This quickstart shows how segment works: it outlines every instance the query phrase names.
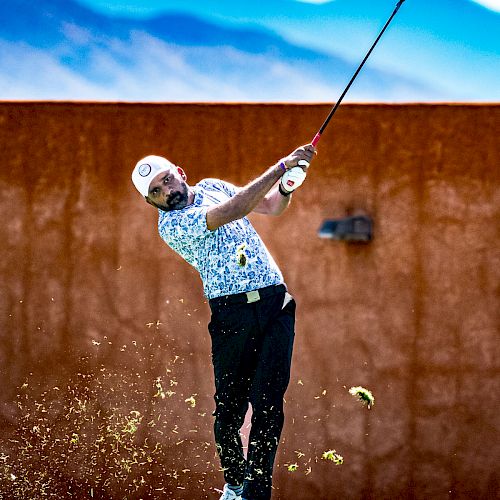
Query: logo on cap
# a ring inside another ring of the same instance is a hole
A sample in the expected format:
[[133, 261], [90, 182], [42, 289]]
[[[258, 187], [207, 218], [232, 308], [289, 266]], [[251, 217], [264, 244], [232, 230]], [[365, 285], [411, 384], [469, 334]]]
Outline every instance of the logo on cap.
[[148, 164], [141, 164], [139, 167], [138, 171], [140, 176], [145, 177], [147, 177], [151, 172], [151, 166]]

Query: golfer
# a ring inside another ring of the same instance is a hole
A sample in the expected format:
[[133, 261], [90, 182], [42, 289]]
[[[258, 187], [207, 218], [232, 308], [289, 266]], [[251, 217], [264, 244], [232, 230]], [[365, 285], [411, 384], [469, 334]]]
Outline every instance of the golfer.
[[[211, 310], [211, 320], [208, 327], [211, 336], [215, 386], [214, 435], [225, 479], [221, 500], [262, 500], [271, 498], [272, 474], [274, 461], [284, 420], [283, 397], [289, 382], [295, 319], [295, 302], [288, 293], [280, 270], [246, 216], [253, 212], [269, 215], [280, 215], [289, 205], [292, 192], [303, 183], [307, 168], [315, 153], [315, 147], [310, 144], [298, 148], [241, 189], [223, 180], [208, 178], [191, 187], [184, 170], [162, 157], [148, 156], [138, 162], [132, 173], [133, 183], [148, 203], [159, 210], [158, 228], [161, 238], [199, 272]], [[246, 460], [244, 455], [239, 431], [243, 423], [250, 402], [253, 412]], [[308, 163], [296, 169], [300, 160]]]

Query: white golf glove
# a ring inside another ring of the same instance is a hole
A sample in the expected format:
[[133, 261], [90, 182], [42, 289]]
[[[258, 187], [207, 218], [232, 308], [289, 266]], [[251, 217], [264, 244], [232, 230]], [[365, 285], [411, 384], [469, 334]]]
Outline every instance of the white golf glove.
[[279, 188], [280, 193], [284, 196], [288, 196], [303, 183], [306, 177], [306, 172], [300, 167], [293, 167], [285, 172], [282, 176], [280, 181]]

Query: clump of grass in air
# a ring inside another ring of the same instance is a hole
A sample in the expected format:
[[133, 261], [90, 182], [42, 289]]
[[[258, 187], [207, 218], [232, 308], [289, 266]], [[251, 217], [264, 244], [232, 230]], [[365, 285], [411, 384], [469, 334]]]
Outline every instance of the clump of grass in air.
[[322, 459], [329, 460], [333, 462], [337, 465], [339, 465], [343, 464], [343, 457], [334, 450], [327, 450], [329, 451], [325, 451], [322, 455]]
[[190, 397], [185, 399], [185, 403], [188, 403], [192, 409], [193, 408], [196, 406], [196, 400], [194, 396], [196, 396], [196, 394], [191, 396]]
[[374, 398], [372, 392], [367, 389], [360, 386], [350, 387], [349, 392], [350, 394], [356, 397], [369, 409], [374, 405]]

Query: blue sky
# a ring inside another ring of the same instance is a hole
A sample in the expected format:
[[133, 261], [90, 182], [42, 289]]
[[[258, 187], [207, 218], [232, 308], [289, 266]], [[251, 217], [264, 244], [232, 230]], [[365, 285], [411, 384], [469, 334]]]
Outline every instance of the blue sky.
[[[0, 4], [0, 78], [0, 99], [43, 99], [165, 101], [332, 102], [337, 98], [395, 7], [398, 0], [334, 0], [328, 1], [270, 0], [262, 1], [210, 0], [197, 1], [161, 0], [10, 0]], [[500, 102], [500, 0], [406, 0], [346, 97], [346, 101], [385, 102], [445, 101], [450, 102]], [[97, 16], [76, 9], [72, 1], [94, 12]], [[175, 13], [194, 17], [174, 18]], [[170, 17], [157, 20], [162, 14]], [[178, 31], [181, 24], [186, 33]]]
[[[499, 99], [500, 69], [500, 0], [406, 0], [388, 31], [371, 57], [370, 64], [382, 69], [393, 70], [406, 76], [420, 78], [450, 90], [458, 85], [463, 88], [465, 96], [475, 94], [480, 101], [480, 92], [475, 93], [480, 75], [486, 99]], [[167, 11], [184, 11], [231, 25], [257, 25], [269, 29], [290, 41], [301, 45], [339, 55], [355, 63], [359, 62], [396, 5], [397, 0], [326, 0], [269, 0], [265, 2], [224, 0], [207, 0], [190, 2], [173, 0], [78, 0], [82, 3], [109, 14], [142, 17], [152, 16]], [[496, 22], [496, 29], [492, 26], [484, 29], [469, 22], [467, 4], [490, 11]]]
[[[148, 16], [153, 15], [171, 8], [174, 6], [192, 9], [193, 11], [209, 13], [213, 11], [213, 3], [209, 1], [205, 2], [192, 2], [193, 5], [183, 5], [191, 2], [183, 2], [168, 0], [83, 0], [81, 2], [94, 7], [103, 11], [129, 15], [144, 16]], [[500, 0], [469, 0], [472, 2], [497, 12], [500, 12]], [[243, 16], [252, 6], [252, 2], [239, 2], [235, 1], [231, 3], [239, 15]], [[335, 0], [294, 0], [300, 3], [318, 5], [335, 2]], [[225, 4], [224, 0], [216, 3]]]

